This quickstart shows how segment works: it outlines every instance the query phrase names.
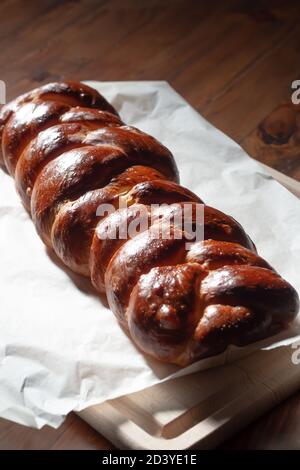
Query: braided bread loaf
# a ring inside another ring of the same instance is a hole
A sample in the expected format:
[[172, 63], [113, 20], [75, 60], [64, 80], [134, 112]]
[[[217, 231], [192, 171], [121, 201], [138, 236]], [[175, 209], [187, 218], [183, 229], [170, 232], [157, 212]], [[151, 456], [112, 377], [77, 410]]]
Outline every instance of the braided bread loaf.
[[[278, 332], [292, 321], [298, 312], [298, 296], [293, 287], [280, 277], [267, 262], [258, 256], [254, 245], [241, 226], [232, 218], [211, 207], [204, 206], [204, 221], [198, 221], [197, 207], [202, 201], [193, 193], [178, 184], [178, 173], [172, 154], [155, 139], [132, 127], [124, 125], [114, 108], [96, 91], [80, 83], [68, 81], [46, 85], [22, 96], [2, 108], [0, 115], [0, 136], [2, 143], [1, 163], [15, 179], [16, 186], [25, 207], [30, 214], [41, 238], [71, 270], [89, 277], [97, 290], [106, 293], [111, 310], [139, 348], [157, 359], [184, 366], [200, 358], [222, 352], [230, 344], [242, 346]], [[192, 241], [192, 232], [175, 224], [176, 214], [187, 205], [190, 209], [190, 228], [204, 223], [204, 241]], [[109, 236], [117, 227], [136, 222], [142, 212], [146, 223], [130, 239]], [[116, 210], [110, 213], [97, 213], [102, 204], [112, 205]], [[168, 222], [169, 237], [161, 236]], [[153, 212], [150, 207], [151, 203], [157, 205]], [[119, 205], [121, 199], [125, 207]]]

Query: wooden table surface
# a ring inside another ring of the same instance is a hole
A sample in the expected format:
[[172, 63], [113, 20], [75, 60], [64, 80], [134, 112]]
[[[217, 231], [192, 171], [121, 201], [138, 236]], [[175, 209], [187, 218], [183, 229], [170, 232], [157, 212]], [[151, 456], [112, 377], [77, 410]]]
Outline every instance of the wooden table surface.
[[[195, 0], [42, 0], [2, 0], [0, 4], [0, 79], [6, 82], [9, 99], [28, 89], [50, 81], [64, 78], [106, 80], [166, 80], [214, 125], [236, 140], [254, 157], [300, 181], [300, 108], [291, 103], [292, 81], [300, 78], [300, 2], [287, 0], [256, 1], [228, 0], [199, 1]], [[38, 432], [0, 419], [0, 449], [113, 449], [112, 445], [72, 413], [58, 430], [47, 428]], [[255, 449], [300, 448], [300, 392], [222, 445], [228, 449], [250, 448]]]

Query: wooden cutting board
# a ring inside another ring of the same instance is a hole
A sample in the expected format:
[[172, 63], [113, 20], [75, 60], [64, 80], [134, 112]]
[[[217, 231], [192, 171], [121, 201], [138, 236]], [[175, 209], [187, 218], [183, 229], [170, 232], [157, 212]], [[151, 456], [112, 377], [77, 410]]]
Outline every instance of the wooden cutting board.
[[[79, 416], [120, 448], [135, 449], [149, 449], [182, 450], [194, 447], [201, 449], [213, 448], [289, 396], [300, 388], [300, 365], [294, 363], [300, 361], [300, 342], [297, 348], [290, 346], [277, 348], [271, 351], [257, 351], [246, 357], [230, 364], [169, 381], [132, 394], [91, 407], [79, 413]], [[272, 169], [263, 165], [272, 176], [300, 198], [300, 183]]]

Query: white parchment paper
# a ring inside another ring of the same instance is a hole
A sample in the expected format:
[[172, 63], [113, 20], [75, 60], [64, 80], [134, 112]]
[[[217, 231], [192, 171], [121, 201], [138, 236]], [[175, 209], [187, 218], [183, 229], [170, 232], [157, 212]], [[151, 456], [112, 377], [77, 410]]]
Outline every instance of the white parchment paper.
[[[180, 370], [173, 366], [163, 365], [142, 355], [122, 331], [103, 299], [99, 298], [87, 281], [62, 268], [46, 250], [36, 233], [33, 225], [18, 199], [12, 179], [0, 170], [0, 416], [31, 426], [40, 427], [46, 424], [56, 427], [61, 424], [65, 415], [72, 410], [81, 410], [89, 406], [153, 385], [175, 373], [183, 374], [224, 363], [249, 352], [254, 347], [267, 348], [290, 344], [300, 338], [300, 322], [295, 322], [290, 329], [275, 337], [247, 348], [230, 348], [223, 354]], [[261, 255], [269, 261], [300, 292], [300, 202], [275, 181], [235, 143], [208, 123], [194, 110], [166, 82], [89, 82], [96, 88], [118, 109], [124, 121], [154, 135], [173, 152], [180, 171], [181, 183], [198, 194], [206, 203], [230, 214], [240, 222], [255, 242]]]

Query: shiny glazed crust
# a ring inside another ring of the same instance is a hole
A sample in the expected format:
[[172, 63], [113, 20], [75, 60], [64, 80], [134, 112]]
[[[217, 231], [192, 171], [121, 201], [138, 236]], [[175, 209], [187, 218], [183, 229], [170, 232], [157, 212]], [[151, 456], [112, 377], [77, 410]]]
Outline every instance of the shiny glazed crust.
[[[0, 135], [1, 143], [0, 162], [15, 179], [16, 186], [25, 207], [30, 214], [41, 238], [71, 270], [91, 278], [94, 287], [100, 292], [105, 292], [111, 309], [122, 326], [141, 350], [159, 360], [184, 366], [198, 359], [220, 353], [230, 344], [242, 346], [274, 334], [286, 327], [298, 314], [299, 300], [295, 289], [277, 274], [271, 266], [257, 254], [254, 244], [239, 224], [234, 219], [211, 207], [204, 205], [204, 241], [193, 241], [188, 230], [172, 222], [168, 238], [154, 234], [162, 234], [168, 220], [173, 220], [184, 204], [189, 206], [191, 227], [201, 222], [197, 219], [197, 205], [202, 202], [195, 194], [178, 184], [178, 172], [171, 152], [152, 137], [123, 123], [114, 108], [95, 90], [81, 83], [67, 81], [49, 84], [25, 94], [3, 107], [0, 113]], [[136, 223], [142, 213], [146, 223], [130, 238], [112, 237], [108, 235], [122, 224]], [[97, 210], [101, 204], [109, 204], [116, 209], [113, 213], [98, 214]], [[156, 216], [153, 220], [150, 204], [157, 204]], [[127, 207], [119, 207], [120, 196]]]

